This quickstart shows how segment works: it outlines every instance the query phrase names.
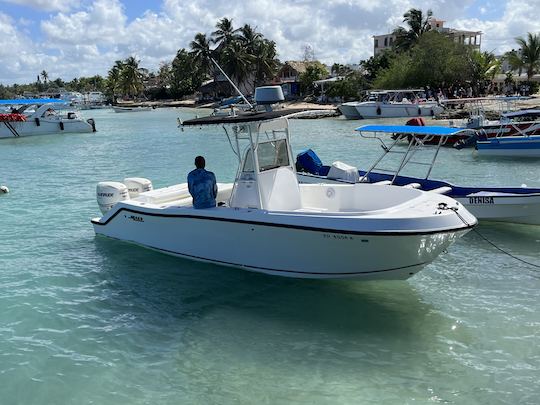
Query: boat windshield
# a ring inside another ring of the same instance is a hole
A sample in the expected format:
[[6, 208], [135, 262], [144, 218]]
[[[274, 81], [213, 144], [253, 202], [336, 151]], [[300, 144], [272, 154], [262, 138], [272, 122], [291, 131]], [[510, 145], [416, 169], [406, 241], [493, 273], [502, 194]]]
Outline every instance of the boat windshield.
[[257, 146], [257, 155], [259, 166], [261, 172], [289, 165], [289, 158], [287, 148], [287, 144], [285, 139], [280, 139], [262, 143]]

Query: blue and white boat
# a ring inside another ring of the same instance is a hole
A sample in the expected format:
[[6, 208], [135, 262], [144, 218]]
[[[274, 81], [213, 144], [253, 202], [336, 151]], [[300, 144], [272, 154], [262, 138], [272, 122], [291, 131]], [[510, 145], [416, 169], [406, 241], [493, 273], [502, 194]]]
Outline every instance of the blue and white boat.
[[532, 135], [530, 136], [522, 136], [498, 137], [482, 141], [478, 140], [476, 142], [476, 147], [479, 156], [494, 156], [517, 157], [531, 157], [540, 158], [540, 135]]
[[[384, 152], [369, 169], [364, 171], [337, 161], [331, 166], [325, 166], [312, 150], [300, 153], [297, 157], [297, 166], [299, 181], [303, 183], [337, 183], [358, 182], [420, 189], [446, 195], [458, 201], [470, 212], [481, 221], [493, 221], [540, 225], [540, 188], [520, 187], [490, 187], [486, 186], [468, 187], [458, 186], [442, 180], [429, 179], [429, 176], [435, 163], [438, 153], [446, 138], [466, 133], [467, 129], [430, 126], [419, 127], [383, 125], [366, 125], [355, 129], [364, 137], [378, 139], [382, 144]], [[406, 166], [414, 164], [426, 165], [427, 171], [425, 177], [409, 177], [400, 174]], [[419, 150], [428, 148], [425, 142], [432, 136], [440, 138], [438, 145], [428, 147], [433, 155], [422, 161], [418, 160]], [[388, 165], [392, 159], [387, 158], [398, 155], [397, 167], [383, 169], [383, 164]], [[394, 135], [395, 138], [388, 146], [379, 135]], [[407, 146], [403, 146], [402, 140], [411, 139]]]
[[65, 100], [55, 99], [14, 99], [10, 100], [0, 100], [0, 106], [5, 107], [5, 113], [0, 114], [0, 139], [18, 137], [37, 135], [43, 135], [65, 133], [87, 133], [96, 132], [95, 123], [93, 119], [84, 120], [76, 111], [65, 111], [61, 112], [57, 111], [57, 107], [66, 105]]

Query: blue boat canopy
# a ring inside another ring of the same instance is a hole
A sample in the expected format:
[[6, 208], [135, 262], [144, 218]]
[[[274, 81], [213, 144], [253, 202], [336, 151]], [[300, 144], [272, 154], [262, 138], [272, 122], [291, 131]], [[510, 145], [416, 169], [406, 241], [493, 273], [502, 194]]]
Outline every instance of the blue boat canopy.
[[361, 132], [376, 132], [392, 134], [400, 133], [401, 134], [427, 135], [446, 136], [450, 136], [466, 132], [473, 132], [472, 130], [463, 128], [457, 128], [438, 126], [418, 126], [396, 125], [366, 125], [356, 128], [356, 131]]
[[66, 101], [65, 100], [49, 98], [36, 98], [34, 99], [4, 99], [0, 100], [0, 105], [19, 105], [38, 104], [43, 105], [41, 104], [56, 103], [66, 103]]

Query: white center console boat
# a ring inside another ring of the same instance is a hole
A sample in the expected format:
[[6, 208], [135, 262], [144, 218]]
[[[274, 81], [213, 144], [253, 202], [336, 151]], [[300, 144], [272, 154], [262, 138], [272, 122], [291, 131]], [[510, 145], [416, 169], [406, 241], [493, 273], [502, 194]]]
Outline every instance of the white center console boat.
[[[91, 220], [96, 234], [134, 243], [176, 256], [275, 275], [303, 278], [407, 279], [430, 263], [453, 242], [477, 224], [476, 218], [454, 200], [446, 196], [400, 187], [384, 187], [368, 184], [299, 184], [290, 145], [288, 117], [292, 111], [244, 112], [236, 116], [217, 116], [185, 121], [182, 128], [222, 125], [239, 162], [237, 174], [233, 184], [218, 184], [217, 208], [195, 209], [185, 184], [139, 193], [142, 188], [107, 182], [98, 184], [98, 199], [101, 203], [103, 216]], [[279, 87], [265, 91], [282, 92]], [[128, 188], [136, 193], [130, 199]]]

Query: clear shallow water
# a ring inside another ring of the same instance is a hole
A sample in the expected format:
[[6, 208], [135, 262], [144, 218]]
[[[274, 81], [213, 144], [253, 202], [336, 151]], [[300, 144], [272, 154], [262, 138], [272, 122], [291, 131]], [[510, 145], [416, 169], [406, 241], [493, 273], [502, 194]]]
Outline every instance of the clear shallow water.
[[[178, 259], [116, 241], [95, 237], [89, 219], [100, 214], [95, 201], [95, 182], [102, 180], [121, 180], [128, 176], [150, 177], [156, 187], [183, 182], [196, 154], [203, 154], [220, 181], [232, 181], [237, 163], [221, 130], [180, 132], [176, 127], [176, 116], [194, 116], [189, 110], [162, 109], [146, 113], [117, 114], [104, 110], [85, 114], [95, 117], [99, 133], [50, 136], [5, 140], [0, 143], [0, 183], [9, 185], [11, 194], [0, 197], [2, 224], [0, 235], [0, 388], [2, 404], [87, 404], [260, 403], [335, 404], [382, 403], [537, 404], [540, 397], [540, 273], [496, 251], [473, 232], [460, 240], [434, 263], [407, 282], [364, 282], [308, 281], [271, 277]], [[312, 146], [326, 162], [340, 160], [365, 168], [381, 150], [376, 142], [359, 138], [351, 130], [361, 122], [331, 119], [292, 121], [294, 151]], [[540, 186], [539, 162], [479, 160], [469, 151], [444, 150], [434, 176], [462, 184], [521, 185]], [[507, 251], [540, 264], [540, 227], [492, 224], [479, 226], [479, 231]]]

